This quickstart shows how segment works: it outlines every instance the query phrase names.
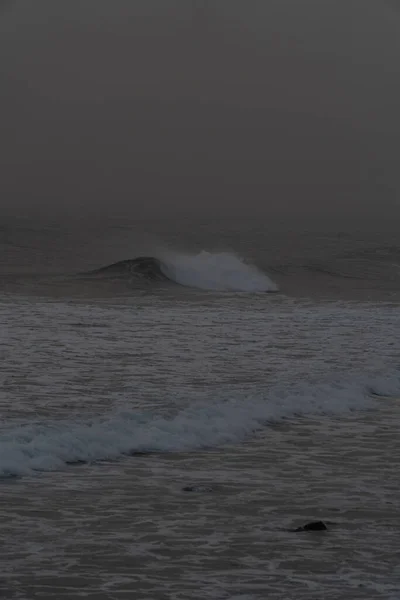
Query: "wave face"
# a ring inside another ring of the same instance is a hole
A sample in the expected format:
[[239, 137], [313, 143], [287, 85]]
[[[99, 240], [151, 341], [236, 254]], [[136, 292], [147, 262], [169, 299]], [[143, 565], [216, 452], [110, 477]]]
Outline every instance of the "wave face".
[[387, 396], [399, 397], [400, 393], [400, 375], [398, 372], [377, 378], [340, 381], [316, 385], [304, 384], [291, 390], [274, 389], [267, 395], [231, 397], [225, 401], [202, 401], [185, 409], [170, 417], [128, 409], [96, 420], [80, 422], [70, 421], [47, 423], [35, 423], [3, 430], [0, 434], [0, 476], [5, 477], [26, 475], [38, 471], [49, 471], [61, 469], [67, 465], [114, 459], [124, 456], [155, 452], [179, 452], [210, 448], [229, 443], [237, 443], [272, 423], [302, 415], [338, 415], [357, 409], [369, 409], [374, 407], [379, 398], [387, 400]]
[[93, 271], [89, 274], [110, 277], [121, 277], [132, 276], [142, 277], [149, 280], [158, 280], [165, 281], [169, 278], [161, 271], [161, 264], [159, 260], [153, 257], [136, 257], [138, 258], [120, 261]]
[[206, 290], [223, 291], [266, 292], [278, 292], [278, 286], [264, 273], [253, 265], [248, 264], [235, 254], [224, 252], [214, 253], [203, 251], [195, 255], [172, 253], [166, 254], [163, 258], [149, 257], [138, 257], [134, 259], [121, 261], [101, 268], [91, 272], [91, 275], [110, 277], [140, 277], [152, 281], [170, 281], [184, 286]]

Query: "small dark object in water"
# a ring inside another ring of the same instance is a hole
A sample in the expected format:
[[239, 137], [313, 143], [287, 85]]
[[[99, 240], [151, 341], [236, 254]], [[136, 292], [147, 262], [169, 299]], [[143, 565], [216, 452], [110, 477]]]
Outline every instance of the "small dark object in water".
[[189, 492], [211, 492], [212, 490], [212, 488], [204, 486], [198, 486], [192, 485], [194, 486], [186, 486], [182, 488], [182, 491]]
[[323, 521], [317, 521], [313, 522], [310, 522], [301, 527], [296, 528], [293, 532], [314, 531], [320, 531], [327, 530], [327, 527]]

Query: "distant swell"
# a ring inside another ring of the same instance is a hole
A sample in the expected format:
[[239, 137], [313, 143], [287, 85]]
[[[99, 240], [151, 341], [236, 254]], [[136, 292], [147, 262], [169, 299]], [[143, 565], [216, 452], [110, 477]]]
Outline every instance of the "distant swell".
[[120, 261], [104, 267], [91, 271], [88, 275], [107, 278], [127, 278], [144, 279], [150, 281], [167, 281], [189, 287], [207, 290], [224, 291], [267, 292], [276, 292], [279, 288], [266, 274], [253, 265], [248, 264], [235, 254], [224, 252], [214, 253], [203, 251], [196, 255], [169, 253], [161, 258], [146, 256]]

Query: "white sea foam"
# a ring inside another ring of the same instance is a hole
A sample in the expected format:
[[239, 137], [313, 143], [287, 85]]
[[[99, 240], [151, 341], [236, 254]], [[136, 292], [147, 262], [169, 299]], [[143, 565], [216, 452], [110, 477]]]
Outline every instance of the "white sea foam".
[[162, 257], [162, 270], [166, 276], [182, 285], [203, 289], [222, 291], [267, 292], [277, 291], [278, 287], [268, 276], [253, 265], [247, 264], [237, 255], [227, 252], [211, 252], [203, 251], [195, 255], [170, 253]]
[[376, 405], [371, 393], [386, 395], [390, 389], [392, 394], [400, 394], [400, 375], [396, 373], [390, 376], [377, 379], [337, 381], [319, 385], [304, 384], [290, 390], [277, 389], [266, 395], [233, 397], [225, 401], [196, 403], [169, 418], [127, 409], [99, 419], [79, 423], [75, 421], [66, 421], [55, 423], [35, 423], [2, 431], [0, 438], [0, 472], [3, 476], [28, 474], [34, 471], [48, 471], [62, 468], [66, 463], [107, 459], [116, 459], [120, 456], [137, 452], [169, 452], [190, 451], [231, 443], [237, 443], [260, 430], [270, 423], [302, 415], [335, 415], [358, 409], [367, 409]]

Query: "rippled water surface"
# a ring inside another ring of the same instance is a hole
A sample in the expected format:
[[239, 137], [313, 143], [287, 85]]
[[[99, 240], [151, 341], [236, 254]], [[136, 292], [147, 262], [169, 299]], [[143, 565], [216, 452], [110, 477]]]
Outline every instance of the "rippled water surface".
[[[398, 527], [398, 443], [400, 380], [398, 365], [399, 313], [396, 304], [300, 300], [283, 295], [180, 292], [169, 289], [152, 294], [138, 291], [115, 300], [69, 301], [27, 296], [3, 296], [0, 305], [2, 339], [0, 464], [1, 474], [1, 543], [3, 548], [1, 590], [5, 598], [53, 597], [58, 598], [247, 598], [397, 598], [400, 585]], [[294, 533], [293, 529], [309, 521], [323, 519], [329, 531]]]
[[[256, 223], [200, 224], [145, 223], [74, 228], [33, 226], [24, 220], [5, 225], [1, 231], [0, 294], [0, 495], [1, 593], [5, 599], [60, 598], [214, 599], [219, 600], [298, 599], [395, 600], [399, 597], [398, 444], [400, 383], [399, 250], [395, 232], [315, 232], [271, 231]], [[316, 519], [326, 522], [327, 532], [293, 532], [296, 528]], [[159, 278], [159, 268], [169, 276]]]

